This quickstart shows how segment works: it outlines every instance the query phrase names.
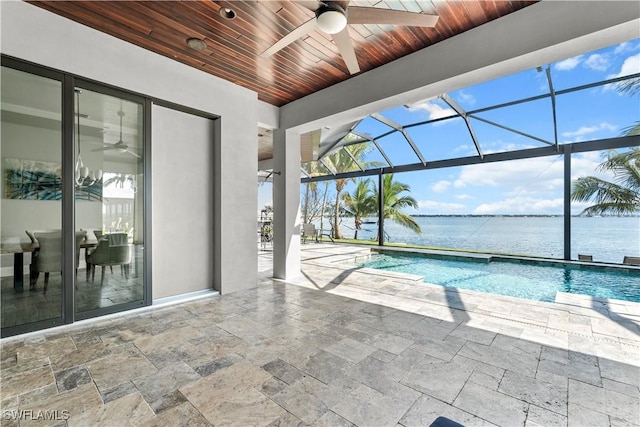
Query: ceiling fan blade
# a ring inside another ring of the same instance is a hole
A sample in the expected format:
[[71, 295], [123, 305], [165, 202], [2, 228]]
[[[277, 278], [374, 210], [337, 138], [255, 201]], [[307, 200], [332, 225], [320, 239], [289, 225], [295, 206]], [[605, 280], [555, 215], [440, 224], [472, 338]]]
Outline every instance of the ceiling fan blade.
[[355, 52], [350, 35], [346, 27], [341, 31], [332, 35], [334, 41], [351, 75], [359, 72], [360, 68], [356, 57]]
[[95, 152], [99, 152], [113, 150], [119, 148], [112, 145], [105, 145], [105, 146], [98, 148], [93, 149], [90, 151]]
[[298, 39], [308, 34], [312, 31], [316, 29], [317, 25], [315, 17], [296, 28], [288, 34], [266, 50], [259, 55], [262, 57], [268, 57], [274, 54]]
[[368, 7], [357, 7], [353, 6], [348, 9], [348, 24], [382, 24], [404, 26], [411, 26], [432, 27], [436, 25], [439, 17], [435, 15], [428, 15], [420, 13]]
[[142, 156], [128, 149], [125, 152], [137, 158], [141, 158]]

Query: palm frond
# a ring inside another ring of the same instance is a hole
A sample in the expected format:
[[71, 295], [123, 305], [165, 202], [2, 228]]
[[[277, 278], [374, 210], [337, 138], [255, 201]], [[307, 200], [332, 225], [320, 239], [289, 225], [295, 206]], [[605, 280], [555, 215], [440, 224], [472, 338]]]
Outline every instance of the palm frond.
[[422, 231], [419, 225], [412, 216], [400, 211], [395, 211], [390, 214], [388, 218], [406, 228], [410, 229], [418, 234], [422, 234]]
[[617, 88], [618, 92], [625, 94], [634, 95], [640, 93], [640, 77], [637, 77], [620, 82], [617, 84]]
[[583, 216], [594, 216], [611, 214], [616, 215], [627, 215], [636, 213], [638, 210], [638, 204], [636, 203], [607, 202], [609, 203], [599, 203], [591, 206], [583, 210], [580, 215]]
[[622, 133], [623, 136], [629, 136], [640, 135], [640, 121], [636, 121], [634, 124], [627, 127], [623, 128]]
[[626, 214], [640, 211], [640, 195], [638, 192], [618, 184], [609, 182], [592, 176], [578, 178], [574, 183], [571, 196], [572, 201], [583, 202], [593, 200], [596, 204], [587, 208], [580, 214], [586, 215], [603, 214]]
[[[421, 229], [412, 216], [400, 210], [407, 207], [417, 208], [417, 202], [413, 197], [403, 194], [410, 191], [410, 186], [394, 180], [394, 174], [388, 174], [383, 177], [383, 192], [384, 196], [383, 201], [384, 217], [399, 224], [404, 227], [412, 230], [418, 234], [421, 234]], [[379, 197], [379, 190], [377, 187], [374, 191], [375, 199]]]
[[636, 191], [640, 191], [640, 146], [629, 151], [620, 153], [615, 150], [610, 151], [606, 160], [598, 166], [597, 170], [604, 172], [609, 171], [613, 173], [614, 177], [614, 182]]

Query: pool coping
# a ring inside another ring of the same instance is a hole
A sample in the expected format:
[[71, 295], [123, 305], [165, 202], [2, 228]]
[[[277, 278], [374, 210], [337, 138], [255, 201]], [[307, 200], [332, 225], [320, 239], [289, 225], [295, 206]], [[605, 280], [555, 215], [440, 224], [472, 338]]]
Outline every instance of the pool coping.
[[569, 266], [577, 268], [608, 270], [628, 273], [633, 274], [640, 274], [640, 266], [593, 261], [589, 262], [573, 260], [567, 260], [548, 258], [529, 257], [513, 255], [482, 253], [475, 253], [459, 251], [451, 251], [415, 248], [381, 247], [370, 247], [372, 252], [382, 253], [386, 252], [391, 253], [402, 253], [428, 257], [436, 259], [462, 260], [489, 263], [493, 261], [559, 266]]
[[349, 261], [346, 251], [332, 256], [330, 248], [322, 248], [323, 257], [314, 256], [302, 261], [305, 272], [299, 278], [286, 280], [288, 283], [415, 313], [450, 321], [465, 319], [486, 328], [504, 328], [535, 340], [558, 342], [571, 341], [574, 336], [578, 343], [587, 338], [603, 345], [619, 344], [629, 348], [640, 349], [640, 303], [611, 299], [598, 299], [587, 296], [558, 292], [554, 301], [538, 301], [433, 284], [426, 287], [422, 276], [399, 273], [360, 267], [358, 262], [364, 254], [362, 250], [354, 250]]
[[[412, 282], [420, 282], [473, 295], [487, 295], [512, 302], [522, 301], [527, 303], [548, 304], [553, 307], [572, 308], [581, 312], [585, 309], [606, 310], [615, 314], [624, 314], [640, 321], [640, 302], [636, 302], [612, 298], [595, 297], [583, 294], [574, 294], [557, 291], [553, 301], [540, 301], [498, 294], [494, 294], [462, 288], [450, 287], [425, 281], [423, 276], [406, 273], [393, 272], [365, 267], [360, 271], [375, 270], [377, 275], [381, 271], [385, 271], [387, 275]], [[457, 260], [470, 260], [478, 262], [504, 261], [508, 262], [552, 265], [557, 266], [570, 266], [580, 268], [589, 268], [622, 272], [636, 273], [640, 274], [640, 267], [614, 264], [546, 259], [488, 254], [480, 254], [461, 252], [442, 251], [423, 249], [416, 252], [410, 248], [370, 248], [372, 253], [395, 252], [418, 255], [427, 258]]]

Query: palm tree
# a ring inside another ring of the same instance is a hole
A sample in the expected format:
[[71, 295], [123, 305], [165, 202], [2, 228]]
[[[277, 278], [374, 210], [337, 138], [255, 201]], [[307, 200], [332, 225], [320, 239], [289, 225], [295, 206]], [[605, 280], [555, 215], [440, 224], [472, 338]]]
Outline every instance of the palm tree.
[[[353, 160], [355, 159], [362, 165], [370, 166], [374, 164], [365, 162], [360, 163], [370, 148], [367, 144], [354, 144], [346, 146], [341, 149], [333, 155], [325, 158], [325, 162], [330, 165], [336, 174], [350, 172], [359, 169]], [[348, 181], [353, 181], [353, 178], [343, 178], [335, 180], [335, 186], [336, 194], [335, 203], [333, 209], [333, 215], [332, 234], [335, 239], [343, 239], [339, 224], [339, 218], [341, 210], [341, 194]]]
[[[384, 219], [388, 219], [414, 231], [418, 234], [423, 233], [419, 225], [412, 216], [400, 210], [407, 207], [417, 208], [419, 203], [412, 197], [401, 193], [410, 192], [410, 186], [393, 180], [394, 174], [388, 174], [383, 176], [383, 205]], [[378, 188], [374, 192], [375, 200], [378, 200], [379, 194]]]
[[[326, 194], [328, 187], [326, 182], [324, 186], [324, 193], [319, 187], [319, 183], [316, 181], [304, 183], [304, 188], [302, 204], [303, 223], [311, 223], [318, 217], [322, 218], [324, 214]], [[303, 168], [309, 176], [314, 176], [320, 174], [324, 168], [319, 165], [317, 161], [313, 161], [302, 164]]]
[[600, 164], [597, 169], [601, 171], [609, 171], [613, 173], [613, 183], [593, 176], [580, 177], [573, 184], [571, 199], [580, 202], [593, 200], [595, 204], [583, 210], [581, 215], [590, 215], [611, 214], [622, 215], [640, 212], [640, 147], [636, 147], [627, 152], [619, 153], [613, 150], [609, 153], [607, 160]]
[[358, 239], [358, 232], [361, 228], [362, 224], [362, 219], [376, 212], [377, 208], [376, 204], [376, 200], [373, 196], [373, 191], [370, 187], [371, 181], [370, 179], [365, 179], [363, 180], [359, 180], [356, 188], [352, 194], [348, 193], [343, 193], [342, 198], [344, 205], [343, 211], [346, 215], [354, 217], [355, 228], [354, 239]]

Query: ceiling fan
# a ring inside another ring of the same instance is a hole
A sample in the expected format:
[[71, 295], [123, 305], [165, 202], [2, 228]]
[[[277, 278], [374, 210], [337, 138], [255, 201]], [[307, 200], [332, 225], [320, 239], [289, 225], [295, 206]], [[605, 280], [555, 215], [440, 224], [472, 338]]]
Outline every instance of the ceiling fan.
[[138, 158], [142, 158], [139, 154], [129, 149], [128, 145], [123, 142], [122, 135], [122, 120], [125, 113], [121, 110], [117, 113], [120, 118], [120, 134], [118, 142], [114, 144], [104, 144], [104, 146], [100, 148], [93, 149], [92, 151], [103, 151], [116, 150], [117, 152], [126, 153]]
[[318, 29], [331, 35], [348, 69], [351, 74], [359, 73], [360, 69], [350, 35], [347, 28], [347, 24], [373, 24], [430, 27], [435, 26], [438, 20], [437, 16], [420, 13], [369, 7], [348, 6], [349, 2], [325, 1], [305, 1], [295, 2], [315, 12], [315, 17], [299, 26], [259, 55], [263, 57], [269, 57], [295, 41]]

